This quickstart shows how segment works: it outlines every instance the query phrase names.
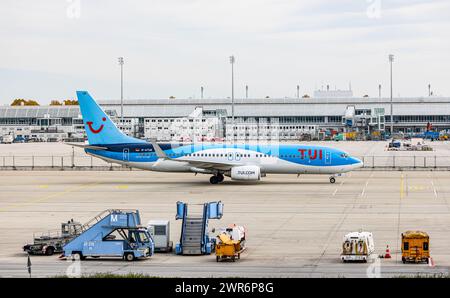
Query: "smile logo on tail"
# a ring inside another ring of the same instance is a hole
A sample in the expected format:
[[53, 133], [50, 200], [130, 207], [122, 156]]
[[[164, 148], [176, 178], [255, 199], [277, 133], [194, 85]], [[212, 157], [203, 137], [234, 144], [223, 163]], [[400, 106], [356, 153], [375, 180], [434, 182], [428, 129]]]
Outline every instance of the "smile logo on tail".
[[[93, 123], [92, 121], [89, 121], [85, 123], [88, 125], [88, 126], [91, 132], [95, 134], [100, 133], [104, 127], [104, 126], [102, 123], [98, 129], [95, 129], [92, 127]], [[106, 121], [106, 118], [104, 117], [101, 119], [104, 121]]]

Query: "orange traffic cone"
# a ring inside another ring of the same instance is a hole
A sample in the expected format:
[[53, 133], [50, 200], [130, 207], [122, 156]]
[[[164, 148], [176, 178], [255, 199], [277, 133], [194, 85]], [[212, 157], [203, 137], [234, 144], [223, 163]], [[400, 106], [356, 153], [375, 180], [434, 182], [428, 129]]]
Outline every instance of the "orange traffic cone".
[[435, 267], [435, 265], [434, 261], [431, 257], [428, 259], [428, 263], [429, 267]]
[[390, 249], [389, 250], [389, 245], [387, 245], [386, 252], [384, 258], [391, 258]]

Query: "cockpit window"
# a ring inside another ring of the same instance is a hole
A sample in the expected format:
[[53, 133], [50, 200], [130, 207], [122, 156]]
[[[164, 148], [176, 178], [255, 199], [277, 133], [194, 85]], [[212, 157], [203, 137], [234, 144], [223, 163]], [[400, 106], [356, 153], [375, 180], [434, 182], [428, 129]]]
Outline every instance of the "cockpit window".
[[346, 153], [342, 153], [341, 156], [343, 158], [348, 158], [348, 154]]

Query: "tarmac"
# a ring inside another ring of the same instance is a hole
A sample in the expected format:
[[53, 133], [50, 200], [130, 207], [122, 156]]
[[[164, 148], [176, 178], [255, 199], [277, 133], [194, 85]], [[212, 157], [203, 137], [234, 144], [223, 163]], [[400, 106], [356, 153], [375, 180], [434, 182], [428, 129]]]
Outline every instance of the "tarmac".
[[[112, 208], [139, 209], [144, 224], [153, 219], [171, 219], [171, 239], [177, 244], [180, 234], [181, 222], [175, 220], [176, 202], [200, 203], [221, 200], [224, 204], [224, 215], [221, 220], [210, 220], [210, 228], [226, 226], [233, 223], [245, 226], [248, 230], [247, 249], [238, 261], [216, 263], [214, 255], [196, 256], [180, 256], [173, 254], [157, 254], [147, 260], [132, 262], [110, 259], [95, 259], [77, 262], [59, 260], [57, 256], [31, 256], [33, 277], [56, 276], [73, 273], [88, 274], [103, 272], [123, 274], [132, 272], [167, 277], [385, 277], [428, 275], [448, 275], [450, 267], [449, 239], [450, 221], [450, 173], [445, 171], [357, 171], [338, 178], [336, 184], [330, 184], [326, 175], [269, 175], [259, 182], [244, 183], [226, 179], [224, 183], [215, 186], [209, 183], [209, 176], [201, 175], [136, 171], [2, 171], [0, 182], [0, 277], [27, 277], [27, 257], [21, 247], [32, 240], [33, 234], [59, 228], [61, 222], [73, 219], [84, 223], [103, 210]], [[339, 258], [344, 234], [362, 229], [374, 233], [376, 255], [384, 254], [388, 244], [391, 250], [392, 259], [375, 259], [368, 263], [342, 263]], [[401, 264], [400, 234], [410, 229], [427, 231], [431, 240], [430, 248], [435, 267], [424, 264]]]

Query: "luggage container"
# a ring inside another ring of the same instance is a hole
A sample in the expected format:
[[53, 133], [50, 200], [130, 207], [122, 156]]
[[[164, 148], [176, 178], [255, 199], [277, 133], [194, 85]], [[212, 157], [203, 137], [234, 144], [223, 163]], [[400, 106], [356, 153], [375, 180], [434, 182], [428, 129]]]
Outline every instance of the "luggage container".
[[155, 248], [155, 252], [172, 252], [173, 248], [173, 243], [170, 239], [170, 222], [167, 220], [150, 220], [147, 225], [148, 230], [153, 239]]

